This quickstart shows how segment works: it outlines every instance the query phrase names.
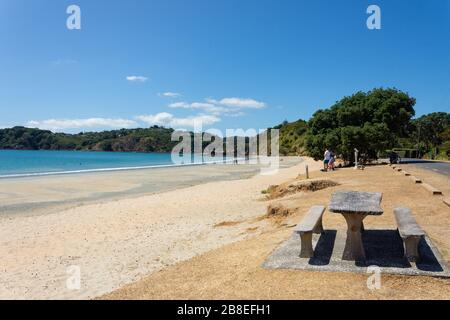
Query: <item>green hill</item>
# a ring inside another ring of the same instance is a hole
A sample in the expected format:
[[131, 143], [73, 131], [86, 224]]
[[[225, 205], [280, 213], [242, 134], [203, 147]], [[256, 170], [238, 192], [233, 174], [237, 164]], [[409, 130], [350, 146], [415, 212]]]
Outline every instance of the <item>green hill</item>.
[[[55, 133], [50, 131], [31, 128], [19, 127], [15, 127], [8, 129], [0, 129], [0, 149], [27, 150], [67, 150], [90, 151], [120, 151], [125, 152], [129, 151], [138, 152], [170, 152], [177, 142], [171, 142], [171, 135], [174, 130], [156, 126], [150, 128], [130, 129], [126, 129], [98, 132], [88, 132], [75, 134]], [[305, 154], [305, 136], [308, 126], [307, 122], [302, 120], [289, 123], [287, 121], [273, 128], [280, 130], [280, 155], [300, 155]]]
[[290, 123], [286, 121], [279, 125], [273, 128], [280, 130], [280, 155], [305, 155], [305, 135], [307, 131], [308, 127], [308, 123], [302, 119]]
[[51, 131], [21, 127], [17, 127], [0, 130], [0, 149], [29, 150], [75, 150], [98, 151], [117, 151], [156, 152], [170, 152], [177, 142], [171, 142], [171, 135], [174, 130], [155, 126], [154, 127], [142, 129], [126, 129], [98, 132], [90, 132], [75, 134], [53, 133]]

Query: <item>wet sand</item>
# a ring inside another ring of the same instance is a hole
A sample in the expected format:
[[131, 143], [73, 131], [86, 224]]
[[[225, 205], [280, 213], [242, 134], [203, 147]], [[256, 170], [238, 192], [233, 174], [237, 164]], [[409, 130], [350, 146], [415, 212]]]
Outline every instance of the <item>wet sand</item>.
[[[97, 172], [77, 174], [4, 179], [0, 179], [0, 218], [16, 214], [27, 215], [46, 214], [86, 204], [90, 204], [103, 201], [122, 199], [163, 192], [214, 181], [236, 180], [249, 178], [260, 172], [261, 165], [255, 164], [223, 165], [211, 165], [192, 166], [106, 172]], [[301, 162], [301, 158], [295, 157], [284, 157], [280, 164], [280, 168], [290, 167]]]

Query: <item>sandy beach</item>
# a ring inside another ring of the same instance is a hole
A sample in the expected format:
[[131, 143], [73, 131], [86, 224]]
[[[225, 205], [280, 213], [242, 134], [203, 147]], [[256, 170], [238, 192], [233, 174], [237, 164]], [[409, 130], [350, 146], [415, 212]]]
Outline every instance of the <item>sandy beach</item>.
[[[104, 305], [117, 316], [114, 307], [142, 299], [153, 313], [176, 318], [252, 317], [279, 318], [281, 314], [305, 315], [308, 303], [317, 315], [328, 300], [349, 300], [327, 310], [335, 315], [353, 313], [352, 300], [448, 300], [450, 299], [450, 1], [254, 1], [206, 0], [96, 1], [0, 0], [0, 287], [0, 302], [12, 301], [13, 315], [21, 301], [65, 301]], [[420, 307], [414, 302], [400, 307], [404, 316]], [[318, 300], [319, 309], [306, 300]]]
[[[283, 158], [282, 167], [276, 175], [260, 175], [258, 166], [211, 166], [69, 176], [6, 180], [0, 181], [0, 193], [3, 205], [0, 220], [0, 254], [2, 258], [0, 298], [5, 299], [257, 299], [375, 299], [446, 298], [450, 293], [450, 282], [446, 279], [418, 276], [413, 277], [384, 275], [382, 290], [368, 291], [365, 274], [284, 270], [265, 270], [261, 266], [265, 259], [292, 234], [292, 229], [313, 204], [328, 204], [331, 192], [348, 189], [383, 192], [383, 216], [366, 218], [366, 228], [396, 229], [392, 209], [401, 204], [409, 206], [446, 261], [450, 261], [449, 221], [448, 208], [441, 200], [450, 195], [448, 178], [410, 165], [403, 165], [404, 169], [443, 190], [444, 196], [434, 196], [409, 178], [387, 166], [371, 166], [362, 171], [348, 168], [326, 173], [320, 172], [322, 164], [309, 158]], [[295, 192], [279, 198], [267, 198], [268, 186], [284, 185], [303, 180], [307, 163], [313, 180], [318, 178], [334, 182], [328, 188], [311, 192]], [[345, 221], [341, 216], [326, 213], [324, 220], [325, 228], [345, 230]], [[271, 218], [266, 215], [268, 206], [281, 206], [290, 210], [286, 216]], [[80, 272], [80, 289], [66, 286], [74, 267]], [[315, 290], [316, 284], [322, 284], [322, 290]]]
[[[274, 219], [268, 219], [269, 225], [256, 236], [226, 245], [160, 271], [102, 297], [108, 299], [300, 299], [448, 299], [450, 292], [450, 280], [438, 277], [381, 274], [381, 289], [370, 290], [366, 284], [370, 274], [347, 272], [325, 272], [305, 270], [279, 269], [264, 269], [262, 265], [266, 258], [292, 235], [294, 226], [301, 220], [312, 205], [322, 204], [327, 206], [332, 192], [340, 190], [362, 190], [383, 193], [382, 207], [384, 211], [383, 216], [370, 216], [365, 221], [366, 229], [386, 229], [395, 230], [396, 226], [393, 209], [401, 204], [411, 208], [417, 221], [438, 248], [444, 260], [450, 262], [450, 240], [448, 230], [450, 226], [450, 209], [441, 201], [450, 195], [450, 181], [446, 177], [408, 165], [400, 166], [443, 191], [443, 196], [433, 195], [419, 184], [415, 183], [401, 172], [394, 171], [388, 166], [368, 166], [364, 171], [348, 168], [326, 173], [316, 171], [311, 174], [313, 179], [330, 179], [339, 185], [313, 192], [299, 192], [277, 199], [264, 201], [266, 205], [281, 205], [288, 209], [291, 214]], [[327, 210], [324, 217], [324, 228], [328, 230], [346, 230], [345, 221], [341, 215], [331, 213]], [[289, 181], [303, 180], [304, 176]]]
[[[94, 298], [141, 279], [145, 276], [169, 266], [231, 243], [251, 238], [272, 227], [270, 222], [260, 218], [265, 214], [266, 205], [261, 192], [273, 184], [278, 184], [295, 177], [304, 172], [304, 165], [309, 163], [310, 171], [318, 170], [321, 164], [307, 158], [284, 158], [279, 171], [276, 175], [258, 175], [259, 167], [250, 165], [228, 166], [209, 166], [92, 174], [86, 175], [60, 176], [7, 180], [0, 181], [0, 255], [2, 259], [0, 278], [0, 299], [77, 299]], [[81, 279], [79, 290], [69, 289], [66, 284], [73, 266], [79, 268]]]

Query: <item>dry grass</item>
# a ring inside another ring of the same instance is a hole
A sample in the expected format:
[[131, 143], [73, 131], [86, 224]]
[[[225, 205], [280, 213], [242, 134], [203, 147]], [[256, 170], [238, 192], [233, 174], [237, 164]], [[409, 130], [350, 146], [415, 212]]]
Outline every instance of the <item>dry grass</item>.
[[268, 192], [267, 199], [272, 199], [281, 198], [293, 194], [300, 192], [314, 192], [331, 187], [338, 185], [339, 184], [331, 180], [325, 179], [319, 179], [315, 180], [294, 181], [277, 186], [272, 186], [266, 191]]

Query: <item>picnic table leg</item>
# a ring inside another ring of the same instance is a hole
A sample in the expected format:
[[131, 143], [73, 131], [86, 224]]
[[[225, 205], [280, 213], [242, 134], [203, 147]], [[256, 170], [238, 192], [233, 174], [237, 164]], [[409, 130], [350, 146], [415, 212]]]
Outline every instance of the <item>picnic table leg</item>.
[[352, 261], [365, 261], [365, 252], [363, 246], [361, 235], [363, 223], [362, 223], [366, 215], [360, 214], [342, 214], [346, 220], [348, 228], [347, 231], [347, 237], [344, 251], [342, 259]]
[[312, 236], [313, 232], [302, 232], [300, 233], [301, 241], [301, 250], [300, 257], [305, 258], [312, 258], [314, 255], [314, 253], [312, 245]]

